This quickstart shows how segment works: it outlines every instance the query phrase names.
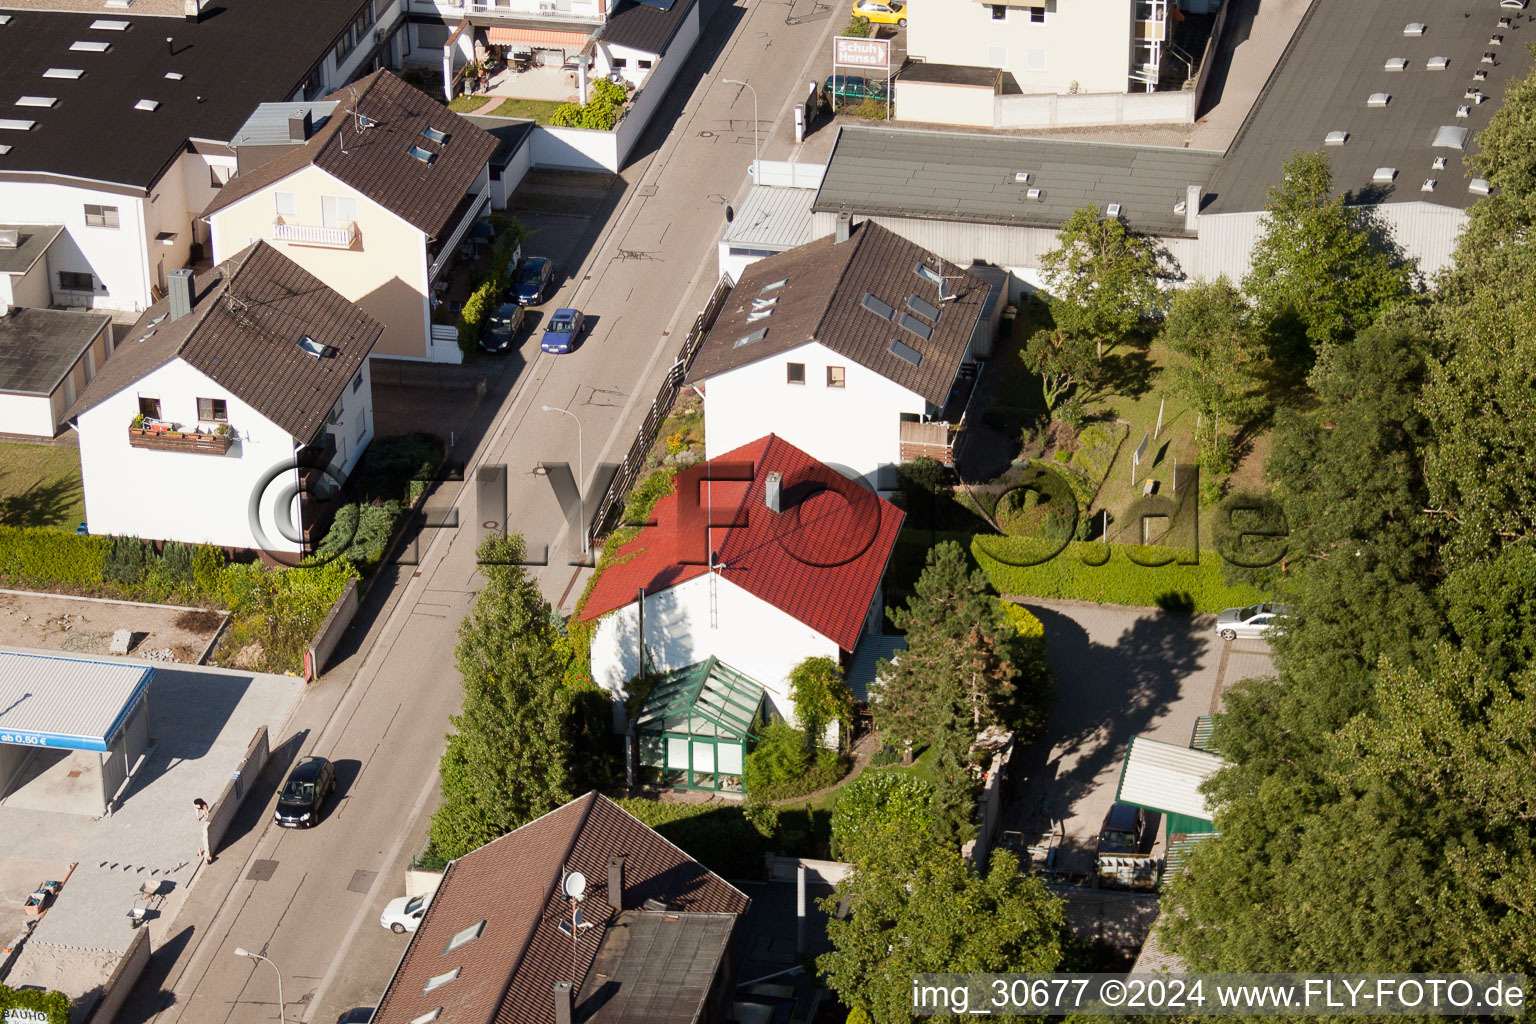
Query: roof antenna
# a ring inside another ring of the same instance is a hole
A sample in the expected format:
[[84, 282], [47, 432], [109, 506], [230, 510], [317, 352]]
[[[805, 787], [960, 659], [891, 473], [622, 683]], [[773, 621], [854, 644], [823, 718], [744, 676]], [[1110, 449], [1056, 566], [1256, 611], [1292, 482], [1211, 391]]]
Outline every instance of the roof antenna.
[[371, 120], [361, 113], [358, 107], [358, 101], [355, 86], [349, 86], [349, 91], [352, 101], [352, 107], [350, 112], [353, 114], [357, 131], [361, 133], [372, 124]]

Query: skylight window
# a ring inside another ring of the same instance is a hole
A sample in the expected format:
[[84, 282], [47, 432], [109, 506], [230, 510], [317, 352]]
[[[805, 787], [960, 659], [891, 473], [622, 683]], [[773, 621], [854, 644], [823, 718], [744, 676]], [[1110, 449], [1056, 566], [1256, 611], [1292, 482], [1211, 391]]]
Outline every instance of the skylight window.
[[409, 1024], [433, 1024], [439, 1017], [442, 1011], [442, 1007], [439, 1007], [429, 1012], [421, 1015], [413, 1019]]
[[1468, 191], [1480, 195], [1489, 195], [1491, 191], [1490, 183], [1486, 179], [1480, 178], [1473, 178], [1468, 185]]
[[941, 274], [921, 262], [914, 267], [914, 272], [917, 276], [930, 283], [942, 289], [943, 285], [943, 280]]
[[931, 321], [937, 323], [942, 311], [936, 306], [914, 294], [908, 297], [907, 302], [910, 309]]
[[894, 318], [895, 311], [892, 306], [870, 293], [866, 293], [861, 301], [861, 305], [878, 316], [888, 321]]
[[1378, 183], [1387, 183], [1394, 180], [1397, 172], [1395, 168], [1384, 166], [1375, 169], [1373, 173], [1372, 181]]
[[29, 131], [35, 126], [36, 122], [32, 120], [18, 119], [0, 118], [0, 130]]
[[134, 109], [142, 111], [151, 112], [155, 111], [161, 103], [151, 99], [141, 99], [134, 105]]
[[733, 348], [746, 346], [765, 337], [768, 332], [768, 327], [762, 327], [740, 338], [733, 343]]
[[759, 296], [752, 299], [752, 306], [754, 311], [770, 310], [778, 302], [778, 296], [763, 298]]
[[130, 25], [129, 21], [117, 19], [96, 19], [90, 26], [91, 30], [113, 31], [126, 31]]
[[898, 339], [892, 339], [889, 346], [889, 351], [894, 355], [915, 367], [920, 366], [922, 359], [921, 353]]
[[[585, 929], [593, 927], [592, 923], [586, 922], [582, 911], [579, 908], [574, 911], [574, 921], [576, 928]], [[568, 935], [572, 935], [572, 920], [563, 918], [559, 921], [559, 927], [561, 931]]]
[[460, 931], [451, 937], [444, 949], [442, 955], [446, 955], [464, 946], [478, 938], [482, 934], [486, 924], [484, 919], [475, 924]]
[[1426, 26], [1423, 23], [1411, 22], [1404, 27], [1403, 34], [1406, 37], [1416, 37], [1423, 36], [1426, 30]]
[[97, 52], [95, 53], [107, 52], [110, 48], [110, 43], [103, 41], [76, 41], [70, 45], [69, 50], [79, 52]]
[[0, 26], [8, 24], [11, 20], [11, 15], [7, 14], [0, 14]]
[[50, 68], [44, 72], [42, 77], [49, 79], [77, 80], [83, 76], [84, 71], [80, 69], [54, 68]]
[[899, 322], [902, 328], [925, 340], [930, 340], [932, 335], [932, 328], [927, 324], [909, 314], [903, 314]]
[[56, 97], [34, 96], [21, 96], [15, 103], [16, 106], [26, 107], [49, 108], [53, 107], [57, 102]]
[[755, 310], [747, 316], [747, 321], [750, 323], [766, 319], [771, 316], [773, 311], [770, 308], [765, 310]]
[[1400, 57], [1394, 57], [1388, 59], [1385, 63], [1384, 70], [1396, 72], [1405, 70], [1407, 66], [1407, 59]]
[[787, 279], [781, 279], [764, 286], [760, 291], [760, 295], [780, 288], [787, 283]]
[[0, 155], [4, 155], [9, 153], [12, 148], [10, 145], [0, 145]]
[[1421, 186], [1421, 191], [1426, 192], [1433, 192], [1437, 184], [1437, 179], [1433, 178], [1429, 178], [1424, 180]]
[[1438, 128], [1432, 143], [1432, 147], [1463, 149], [1468, 132], [1464, 126], [1446, 125]]
[[412, 146], [409, 151], [409, 155], [421, 162], [425, 164], [431, 164], [436, 158], [437, 154], [426, 150], [420, 146]]
[[445, 144], [448, 138], [448, 134], [440, 130], [428, 126], [422, 130], [421, 134], [429, 140], [439, 144]]
[[296, 343], [297, 347], [307, 354], [317, 359], [328, 358], [335, 355], [337, 351], [332, 347], [319, 342], [305, 333]]
[[1391, 98], [1389, 93], [1383, 92], [1374, 92], [1368, 98], [1367, 103], [1368, 107], [1375, 108], [1383, 108], [1387, 106]]
[[1349, 132], [1341, 130], [1330, 131], [1326, 136], [1324, 140], [1325, 146], [1341, 146], [1345, 145], [1349, 137]]
[[165, 73], [164, 77], [166, 80], [177, 81], [183, 80], [184, 76], [182, 73], [173, 71]]
[[423, 994], [428, 993], [456, 979], [460, 975], [461, 967], [455, 967], [451, 971], [431, 977], [426, 983], [423, 989]]

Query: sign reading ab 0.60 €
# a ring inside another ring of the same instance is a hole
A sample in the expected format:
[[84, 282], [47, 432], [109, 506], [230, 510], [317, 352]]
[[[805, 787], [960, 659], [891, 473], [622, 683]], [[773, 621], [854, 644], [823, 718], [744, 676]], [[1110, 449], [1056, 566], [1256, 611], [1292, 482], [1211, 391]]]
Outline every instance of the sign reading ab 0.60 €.
[[848, 36], [837, 36], [833, 38], [834, 46], [833, 62], [835, 66], [850, 66], [867, 68], [888, 69], [890, 65], [891, 49], [891, 41], [887, 39], [864, 38]]

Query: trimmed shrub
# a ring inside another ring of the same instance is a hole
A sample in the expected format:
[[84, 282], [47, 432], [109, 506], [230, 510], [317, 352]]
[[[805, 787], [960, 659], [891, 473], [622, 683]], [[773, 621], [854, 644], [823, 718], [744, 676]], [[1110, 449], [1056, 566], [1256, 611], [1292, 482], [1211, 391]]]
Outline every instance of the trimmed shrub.
[[180, 542], [169, 541], [162, 547], [161, 562], [165, 575], [180, 588], [189, 588], [194, 584], [192, 550]]
[[103, 567], [112, 539], [104, 536], [83, 536], [47, 528], [0, 526], [0, 575], [13, 585], [50, 587], [56, 585], [84, 588], [99, 587], [103, 582]]
[[34, 988], [12, 988], [0, 983], [0, 1015], [9, 1010], [30, 1010], [44, 1015], [48, 1024], [70, 1024], [70, 999], [65, 993]]
[[757, 745], [744, 759], [743, 784], [748, 793], [763, 795], [760, 791], [796, 780], [811, 767], [812, 759], [804, 734], [781, 720], [774, 720], [760, 731]]
[[871, 32], [871, 25], [868, 19], [855, 16], [843, 30], [842, 35], [860, 38], [867, 38]]
[[1011, 602], [1003, 602], [1004, 617], [1014, 629], [1016, 635], [1009, 645], [1010, 657], [1017, 671], [1009, 724], [1024, 738], [1038, 734], [1048, 719], [1054, 699], [1053, 677], [1049, 665], [1043, 624], [1029, 610]]
[[[1190, 552], [1169, 548], [1073, 542], [1053, 558], [1036, 565], [1023, 564], [1050, 554], [1058, 543], [1027, 538], [978, 535], [971, 540], [971, 553], [1000, 593], [1154, 607], [1176, 604], [1198, 612], [1213, 612], [1262, 600], [1260, 592], [1248, 584], [1229, 585], [1223, 578], [1221, 556], [1214, 551], [1201, 551], [1196, 564]], [[1171, 559], [1169, 565], [1153, 566], [1132, 562], [1133, 555], [1145, 564]], [[1178, 564], [1182, 558], [1195, 564]]]
[[498, 290], [498, 282], [494, 276], [490, 279], [484, 282], [471, 294], [459, 316], [458, 325], [458, 343], [461, 350], [466, 356], [471, 355], [475, 350], [482, 326], [491, 309], [491, 305]]
[[102, 576], [106, 582], [129, 586], [139, 583], [144, 577], [146, 568], [156, 560], [153, 550], [143, 541], [136, 537], [112, 537], [103, 565]]
[[865, 770], [840, 793], [831, 821], [831, 845], [833, 858], [858, 864], [881, 858], [902, 856], [904, 851], [915, 851], [931, 844], [935, 833], [934, 792], [932, 784], [909, 771], [898, 769]]

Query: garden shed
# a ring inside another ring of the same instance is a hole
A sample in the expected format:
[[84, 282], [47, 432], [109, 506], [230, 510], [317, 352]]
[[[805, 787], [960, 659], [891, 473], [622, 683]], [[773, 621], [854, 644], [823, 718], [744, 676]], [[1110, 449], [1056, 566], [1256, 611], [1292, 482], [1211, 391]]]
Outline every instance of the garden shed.
[[761, 683], [713, 658], [668, 672], [649, 691], [634, 722], [640, 765], [661, 770], [663, 784], [679, 788], [741, 792], [744, 757], [757, 738], [754, 732], [766, 691]]

